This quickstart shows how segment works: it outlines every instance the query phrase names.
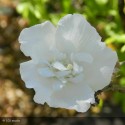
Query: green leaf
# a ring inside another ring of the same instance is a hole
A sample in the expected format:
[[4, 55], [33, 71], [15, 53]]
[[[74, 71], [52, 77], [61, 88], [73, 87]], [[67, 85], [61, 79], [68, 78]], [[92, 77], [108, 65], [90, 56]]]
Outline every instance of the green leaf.
[[120, 85], [125, 86], [125, 78], [124, 77], [120, 79]]
[[120, 50], [117, 50], [118, 57], [120, 62], [125, 61], [125, 52], [121, 52]]
[[95, 0], [97, 4], [98, 3], [99, 5], [103, 5], [108, 3], [108, 0]]
[[124, 51], [125, 53], [125, 45], [123, 45], [121, 49], [122, 54]]

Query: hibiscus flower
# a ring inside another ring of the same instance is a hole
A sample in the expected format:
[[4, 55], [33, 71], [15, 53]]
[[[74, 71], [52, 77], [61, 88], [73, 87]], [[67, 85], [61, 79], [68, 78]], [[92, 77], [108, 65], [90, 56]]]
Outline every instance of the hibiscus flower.
[[112, 75], [117, 59], [117, 54], [106, 46], [104, 42], [101, 42], [101, 38], [94, 27], [91, 26], [82, 15], [78, 14], [69, 14], [60, 19], [56, 28], [51, 22], [47, 21], [43, 23], [27, 28], [23, 29], [19, 37], [19, 41], [21, 45], [20, 47], [22, 51], [26, 56], [30, 56], [31, 60], [20, 64], [20, 71], [21, 77], [25, 83], [27, 88], [33, 88], [35, 91], [34, 101], [37, 103], [43, 104], [46, 102], [49, 106], [54, 107], [59, 107], [69, 109], [74, 109], [79, 112], [86, 112], [95, 101], [94, 95], [95, 91], [102, 89], [110, 83]]

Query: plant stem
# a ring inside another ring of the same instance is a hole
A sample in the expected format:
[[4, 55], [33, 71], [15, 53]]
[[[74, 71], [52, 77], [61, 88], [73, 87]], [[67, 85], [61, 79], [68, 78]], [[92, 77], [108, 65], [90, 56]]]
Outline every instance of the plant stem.
[[125, 31], [125, 20], [124, 7], [124, 3], [125, 5], [124, 0], [118, 0], [118, 4], [119, 14], [121, 18], [121, 20], [123, 24], [123, 28]]
[[117, 91], [123, 93], [125, 93], [125, 87], [123, 87], [119, 85], [117, 85], [109, 84], [108, 86], [104, 87], [101, 91], [105, 92], [106, 91]]

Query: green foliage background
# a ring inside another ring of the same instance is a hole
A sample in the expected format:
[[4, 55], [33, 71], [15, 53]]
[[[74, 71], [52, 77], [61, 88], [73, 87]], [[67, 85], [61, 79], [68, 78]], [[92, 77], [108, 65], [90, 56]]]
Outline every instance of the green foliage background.
[[[121, 16], [119, 11], [118, 0], [21, 0], [17, 8], [18, 13], [20, 13], [24, 18], [28, 20], [29, 24], [29, 25], [33, 25], [39, 23], [49, 20], [53, 22], [56, 25], [60, 18], [67, 14], [71, 13], [79, 13], [85, 16], [88, 21], [94, 26], [102, 37], [102, 41], [105, 41], [107, 45], [116, 51], [118, 55], [119, 59], [120, 63], [121, 62], [125, 61], [125, 30], [124, 21]], [[121, 93], [115, 92], [113, 94], [113, 99], [115, 102], [120, 104], [124, 112], [125, 112], [125, 95]], [[123, 64], [120, 68], [118, 75], [117, 82], [120, 86], [125, 86], [125, 64]], [[101, 101], [99, 106], [103, 104], [102, 101]], [[125, 9], [124, 7], [123, 13], [125, 13]]]

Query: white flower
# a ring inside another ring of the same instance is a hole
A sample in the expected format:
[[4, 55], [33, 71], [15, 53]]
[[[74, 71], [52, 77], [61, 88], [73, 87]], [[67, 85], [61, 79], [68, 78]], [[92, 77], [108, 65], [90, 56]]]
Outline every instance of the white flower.
[[95, 103], [94, 92], [101, 89], [109, 84], [113, 71], [115, 65], [117, 60], [117, 54], [110, 49], [106, 47], [105, 43], [101, 42], [101, 38], [97, 32], [94, 27], [93, 27], [84, 19], [82, 15], [78, 14], [68, 14], [59, 21], [57, 28], [50, 23], [52, 22], [47, 21], [41, 24], [36, 25], [29, 28], [24, 29], [19, 36], [19, 40], [21, 44], [21, 51], [27, 56], [31, 56], [32, 60], [20, 64], [20, 70], [21, 76], [25, 83], [27, 88], [34, 88], [35, 92], [34, 101], [38, 103], [44, 104], [46, 102], [52, 107], [60, 107], [68, 109], [74, 109], [80, 112], [84, 112], [88, 110], [91, 104]]

